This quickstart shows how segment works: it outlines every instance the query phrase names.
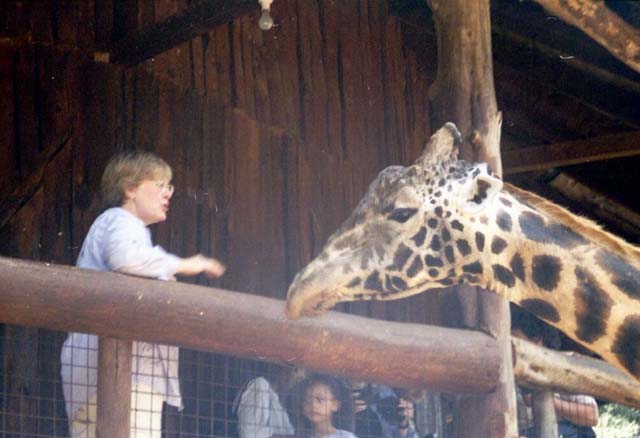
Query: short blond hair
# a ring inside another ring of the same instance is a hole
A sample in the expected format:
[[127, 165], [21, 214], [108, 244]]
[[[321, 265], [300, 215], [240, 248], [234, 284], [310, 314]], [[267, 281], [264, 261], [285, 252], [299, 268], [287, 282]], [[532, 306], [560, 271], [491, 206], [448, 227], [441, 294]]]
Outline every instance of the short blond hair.
[[170, 181], [172, 177], [172, 171], [170, 166], [162, 159], [156, 155], [150, 152], [140, 151], [129, 151], [116, 154], [108, 163], [103, 173], [101, 181], [101, 188], [102, 200], [105, 208], [122, 206], [126, 200], [126, 190], [137, 187], [141, 183], [146, 180], [163, 179]]

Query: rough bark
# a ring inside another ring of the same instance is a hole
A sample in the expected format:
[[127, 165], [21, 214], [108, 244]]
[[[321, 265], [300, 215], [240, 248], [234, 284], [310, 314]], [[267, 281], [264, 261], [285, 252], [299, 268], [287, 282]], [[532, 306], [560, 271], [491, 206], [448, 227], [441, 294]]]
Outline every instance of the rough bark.
[[[501, 115], [497, 108], [493, 78], [489, 2], [485, 0], [472, 2], [461, 0], [450, 1], [428, 0], [433, 13], [438, 41], [438, 68], [435, 83], [430, 87], [431, 125], [437, 127], [448, 121], [453, 121], [468, 139], [462, 153], [464, 159], [487, 162], [497, 175], [501, 175], [500, 144]], [[457, 406], [457, 436], [500, 437], [510, 437], [517, 436], [515, 388], [511, 364], [510, 331], [510, 319], [508, 303], [503, 299], [486, 291], [468, 287], [460, 287], [458, 293], [466, 325], [484, 329], [497, 339], [501, 354], [499, 366], [500, 374], [498, 386], [486, 396], [462, 399]]]
[[466, 2], [462, 0], [449, 1], [429, 0], [429, 4], [433, 11], [438, 43], [438, 67], [435, 81], [430, 88], [431, 114], [432, 126], [438, 127], [448, 121], [453, 121], [468, 140], [462, 154], [465, 158], [489, 163], [496, 174], [501, 175], [500, 142], [501, 115], [497, 108], [494, 85], [491, 43], [491, 33], [488, 1]]

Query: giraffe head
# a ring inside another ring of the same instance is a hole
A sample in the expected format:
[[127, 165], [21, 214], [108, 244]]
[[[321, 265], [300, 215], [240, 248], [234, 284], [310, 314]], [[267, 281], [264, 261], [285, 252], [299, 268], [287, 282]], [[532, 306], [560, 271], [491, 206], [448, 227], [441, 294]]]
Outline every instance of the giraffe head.
[[382, 171], [370, 186], [365, 196], [345, 223], [331, 236], [320, 254], [295, 277], [288, 291], [287, 314], [291, 318], [320, 314], [339, 302], [359, 300], [382, 300], [395, 299], [450, 285], [459, 282], [480, 283], [481, 267], [472, 253], [479, 237], [468, 226], [466, 232], [463, 223], [482, 220], [482, 212], [494, 202], [496, 195], [502, 188], [502, 181], [491, 175], [485, 163], [471, 164], [458, 159], [458, 148], [462, 137], [453, 123], [448, 123], [431, 137], [422, 156], [410, 167], [392, 166]]

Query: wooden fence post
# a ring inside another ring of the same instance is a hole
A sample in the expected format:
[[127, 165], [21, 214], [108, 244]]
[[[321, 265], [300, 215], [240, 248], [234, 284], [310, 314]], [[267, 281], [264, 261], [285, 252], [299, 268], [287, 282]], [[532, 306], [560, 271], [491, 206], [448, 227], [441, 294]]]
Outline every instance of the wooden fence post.
[[130, 433], [131, 389], [132, 355], [132, 342], [108, 337], [99, 337], [98, 358], [97, 410], [96, 434], [98, 438], [128, 437]]
[[553, 399], [553, 392], [546, 390], [536, 390], [532, 392], [532, 404], [536, 438], [557, 438], [558, 434], [558, 426]]

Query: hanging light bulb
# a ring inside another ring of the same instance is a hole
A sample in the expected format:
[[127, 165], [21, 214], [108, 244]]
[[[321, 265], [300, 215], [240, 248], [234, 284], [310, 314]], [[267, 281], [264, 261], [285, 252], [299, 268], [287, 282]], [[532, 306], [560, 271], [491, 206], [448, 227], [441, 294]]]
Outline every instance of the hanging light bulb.
[[268, 10], [263, 10], [259, 20], [259, 26], [263, 31], [270, 30], [273, 26], [273, 20]]
[[262, 12], [258, 24], [260, 28], [264, 31], [269, 30], [273, 27], [273, 19], [270, 14], [270, 7], [273, 1], [274, 0], [258, 0], [261, 6]]

